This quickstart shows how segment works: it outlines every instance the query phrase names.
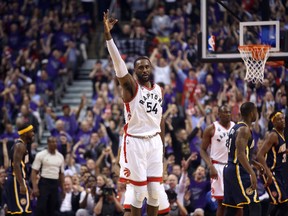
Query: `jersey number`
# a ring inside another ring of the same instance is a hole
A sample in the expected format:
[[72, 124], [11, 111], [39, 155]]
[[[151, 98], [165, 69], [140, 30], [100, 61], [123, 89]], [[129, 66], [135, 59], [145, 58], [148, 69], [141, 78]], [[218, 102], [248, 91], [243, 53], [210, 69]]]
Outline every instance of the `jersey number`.
[[230, 153], [231, 141], [233, 139], [229, 138], [226, 140], [226, 146], [228, 149], [228, 153]]
[[282, 163], [286, 163], [286, 157], [287, 157], [285, 152], [283, 155]]
[[[156, 115], [158, 111], [157, 108], [157, 103], [154, 104], [154, 107], [152, 103], [153, 102], [147, 102], [147, 113], [154, 112]], [[153, 106], [153, 108], [151, 107]]]

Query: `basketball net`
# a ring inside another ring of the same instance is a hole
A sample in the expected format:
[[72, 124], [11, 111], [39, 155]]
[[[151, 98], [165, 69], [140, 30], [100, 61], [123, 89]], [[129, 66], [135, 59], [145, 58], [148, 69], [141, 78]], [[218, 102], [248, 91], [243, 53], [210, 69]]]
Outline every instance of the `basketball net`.
[[239, 46], [238, 49], [245, 64], [246, 68], [246, 74], [244, 80], [251, 82], [255, 84], [261, 82], [259, 83], [263, 83], [264, 79], [264, 74], [265, 64], [269, 56], [269, 52], [271, 47], [268, 45], [246, 45], [244, 46]]

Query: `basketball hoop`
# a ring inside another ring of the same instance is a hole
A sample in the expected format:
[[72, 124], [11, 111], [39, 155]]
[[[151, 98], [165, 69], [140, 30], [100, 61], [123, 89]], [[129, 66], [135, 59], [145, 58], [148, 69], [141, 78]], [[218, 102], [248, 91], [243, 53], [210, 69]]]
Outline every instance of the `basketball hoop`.
[[264, 72], [265, 64], [269, 56], [269, 53], [271, 46], [267, 45], [246, 45], [244, 46], [239, 46], [238, 49], [245, 64], [246, 68], [246, 75], [244, 79], [249, 82], [256, 83], [261, 82], [259, 83], [263, 83], [264, 79]]

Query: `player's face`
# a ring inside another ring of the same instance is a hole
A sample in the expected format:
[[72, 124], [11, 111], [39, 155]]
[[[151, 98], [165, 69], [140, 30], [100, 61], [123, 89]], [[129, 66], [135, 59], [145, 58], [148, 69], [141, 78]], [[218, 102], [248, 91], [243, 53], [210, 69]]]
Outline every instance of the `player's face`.
[[141, 83], [145, 83], [150, 81], [151, 80], [152, 68], [150, 61], [147, 59], [139, 59], [136, 63], [135, 67], [134, 71], [135, 69], [136, 76], [139, 82]]
[[273, 122], [274, 127], [279, 130], [283, 130], [285, 127], [285, 118], [283, 114], [279, 114], [279, 116], [278, 114]]
[[218, 113], [220, 121], [224, 122], [222, 123], [227, 123], [231, 121], [231, 109], [229, 107], [225, 106], [223, 107], [221, 107], [223, 108], [219, 110], [219, 115]]
[[255, 106], [253, 111], [252, 114], [252, 122], [255, 122], [258, 117], [258, 112], [256, 106]]
[[26, 137], [27, 135], [27, 142], [31, 144], [34, 140], [35, 139], [35, 135], [34, 130], [30, 130], [29, 132], [28, 130]]

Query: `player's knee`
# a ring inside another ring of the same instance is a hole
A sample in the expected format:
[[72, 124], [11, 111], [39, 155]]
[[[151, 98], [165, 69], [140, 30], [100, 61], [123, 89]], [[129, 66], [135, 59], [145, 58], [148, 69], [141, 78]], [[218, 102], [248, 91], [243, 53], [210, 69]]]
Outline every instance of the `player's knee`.
[[137, 208], [141, 208], [142, 206], [143, 200], [145, 199], [147, 192], [146, 194], [147, 187], [145, 186], [134, 186], [133, 194], [134, 193], [133, 199], [131, 204], [135, 207]]
[[138, 201], [142, 202], [143, 201], [145, 197], [145, 193], [144, 192], [136, 191], [135, 194], [135, 196], [137, 200]]
[[159, 191], [161, 190], [160, 185], [160, 183], [158, 182], [152, 182], [148, 184], [148, 195], [147, 204], [153, 206], [159, 206]]
[[148, 189], [148, 197], [150, 197], [154, 199], [159, 199], [159, 191], [161, 190], [160, 185], [160, 183], [158, 182], [151, 182], [147, 185]]

